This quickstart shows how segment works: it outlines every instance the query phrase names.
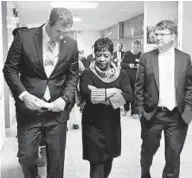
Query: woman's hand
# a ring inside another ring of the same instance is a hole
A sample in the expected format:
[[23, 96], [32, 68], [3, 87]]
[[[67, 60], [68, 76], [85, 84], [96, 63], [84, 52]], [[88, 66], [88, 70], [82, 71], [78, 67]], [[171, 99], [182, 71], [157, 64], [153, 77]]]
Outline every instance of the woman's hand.
[[113, 95], [117, 93], [121, 94], [122, 92], [122, 90], [114, 87], [115, 88], [112, 88], [106, 89], [106, 97], [109, 98], [113, 96]]

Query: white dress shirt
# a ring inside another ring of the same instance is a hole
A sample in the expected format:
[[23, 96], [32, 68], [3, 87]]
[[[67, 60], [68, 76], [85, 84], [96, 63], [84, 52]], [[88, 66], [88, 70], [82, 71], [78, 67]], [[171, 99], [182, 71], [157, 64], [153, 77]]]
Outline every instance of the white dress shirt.
[[175, 56], [174, 47], [172, 47], [169, 51], [165, 52], [166, 51], [159, 50], [158, 62], [159, 66], [159, 101], [158, 106], [161, 107], [167, 107], [170, 111], [174, 109], [176, 106], [176, 102], [175, 83]]

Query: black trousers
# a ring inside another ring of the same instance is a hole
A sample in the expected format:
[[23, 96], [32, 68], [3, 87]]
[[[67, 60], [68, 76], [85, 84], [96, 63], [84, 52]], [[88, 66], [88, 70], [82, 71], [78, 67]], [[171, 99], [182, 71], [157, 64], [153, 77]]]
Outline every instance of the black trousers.
[[140, 159], [141, 167], [141, 177], [144, 178], [151, 178], [150, 171], [150, 167], [152, 163], [153, 157], [157, 150], [160, 144], [161, 134], [163, 130], [164, 132], [165, 146], [165, 166], [164, 168], [162, 177], [165, 178], [179, 178], [180, 166], [180, 156], [185, 140], [188, 128], [188, 125], [183, 121], [179, 112], [177, 108], [176, 108], [172, 111], [161, 111], [157, 112], [153, 118], [149, 121], [148, 122], [145, 118], [141, 118], [141, 125], [142, 129], [141, 134], [142, 141], [141, 154], [141, 161]]
[[38, 174], [37, 164], [38, 162], [38, 149], [41, 139], [42, 136], [44, 136], [45, 146], [46, 144], [47, 168], [47, 178], [63, 178], [64, 162], [65, 155], [66, 135], [66, 123], [62, 124], [48, 125], [44, 125], [43, 122], [39, 123], [31, 124], [22, 124], [18, 123], [18, 145], [19, 149], [18, 154], [19, 162], [22, 167], [24, 175], [24, 178], [36, 178]]
[[[130, 83], [133, 95], [133, 99], [134, 97], [135, 85], [135, 80], [136, 76], [129, 76]], [[136, 112], [134, 106], [134, 98], [133, 100], [131, 103], [131, 115], [136, 114]], [[124, 109], [125, 111], [129, 111], [130, 107], [129, 108], [130, 102], [126, 102], [125, 106], [124, 104]]]

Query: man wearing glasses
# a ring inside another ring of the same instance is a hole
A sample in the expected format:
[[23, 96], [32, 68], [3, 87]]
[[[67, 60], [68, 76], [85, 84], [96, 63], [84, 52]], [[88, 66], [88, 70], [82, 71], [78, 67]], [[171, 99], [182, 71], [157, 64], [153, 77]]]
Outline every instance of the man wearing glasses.
[[192, 69], [190, 56], [187, 54], [174, 48], [174, 40], [176, 39], [177, 31], [177, 27], [173, 21], [167, 20], [163, 20], [156, 25], [155, 30], [155, 41], [158, 48], [152, 51], [143, 54], [141, 57], [135, 85], [135, 106], [140, 115], [142, 144], [141, 151], [141, 178], [151, 178], [150, 169], [152, 163], [153, 157], [157, 150], [160, 144], [161, 134], [164, 130], [165, 146], [165, 165], [162, 177], [165, 178], [178, 178], [180, 169], [180, 156], [185, 140], [188, 128], [188, 124], [192, 121]]

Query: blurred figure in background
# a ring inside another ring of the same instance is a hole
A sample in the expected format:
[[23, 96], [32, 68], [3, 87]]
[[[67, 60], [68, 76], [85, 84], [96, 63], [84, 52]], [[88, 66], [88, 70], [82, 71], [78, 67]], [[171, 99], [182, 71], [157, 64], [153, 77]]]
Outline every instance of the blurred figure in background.
[[85, 68], [89, 68], [90, 63], [86, 58], [84, 54], [84, 50], [79, 50], [79, 59], [83, 64]]
[[[140, 41], [138, 40], [134, 40], [132, 44], [132, 48], [129, 52], [128, 50], [123, 57], [121, 64], [122, 69], [124, 69], [128, 75], [133, 93], [134, 95], [135, 85], [136, 75], [138, 66], [141, 53], [140, 50]], [[131, 117], [132, 115], [135, 119], [139, 117], [138, 116], [134, 107], [134, 99], [131, 103]], [[129, 107], [130, 103], [126, 103], [124, 106], [124, 111], [123, 116], [125, 116], [129, 110], [130, 109]]]
[[92, 46], [92, 53], [87, 56], [87, 60], [89, 61], [89, 67], [91, 63], [92, 62], [94, 61], [94, 46]]
[[116, 49], [116, 50], [113, 55], [113, 61], [120, 69], [121, 67], [121, 62], [123, 57], [125, 53], [126, 52], [122, 51], [123, 48], [123, 44], [119, 42], [118, 44], [117, 42]]

